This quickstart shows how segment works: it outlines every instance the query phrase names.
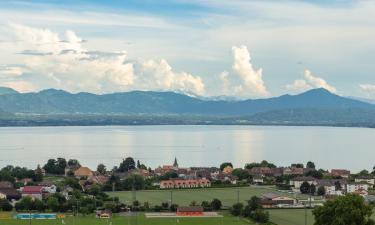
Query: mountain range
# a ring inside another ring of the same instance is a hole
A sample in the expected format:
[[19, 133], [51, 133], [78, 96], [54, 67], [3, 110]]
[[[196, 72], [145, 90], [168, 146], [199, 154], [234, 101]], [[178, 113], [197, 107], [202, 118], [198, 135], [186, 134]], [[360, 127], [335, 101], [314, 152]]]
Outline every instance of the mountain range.
[[213, 124], [250, 124], [331, 125], [370, 126], [375, 123], [375, 105], [365, 102], [340, 96], [323, 89], [315, 89], [296, 95], [284, 95], [267, 99], [229, 100], [213, 100], [194, 97], [172, 92], [137, 91], [98, 95], [86, 92], [74, 94], [61, 90], [49, 89], [33, 93], [20, 93], [8, 88], [0, 88], [0, 117], [2, 117], [3, 125], [10, 121], [24, 119], [35, 120], [35, 117], [51, 120], [57, 116], [65, 116], [65, 120], [69, 120], [87, 115], [103, 118], [126, 118], [126, 124], [134, 118], [142, 122], [145, 117], [149, 121], [163, 117], [163, 121], [169, 121], [164, 118], [179, 118], [178, 121], [185, 121], [185, 118], [194, 118], [192, 124], [198, 124], [209, 121]]

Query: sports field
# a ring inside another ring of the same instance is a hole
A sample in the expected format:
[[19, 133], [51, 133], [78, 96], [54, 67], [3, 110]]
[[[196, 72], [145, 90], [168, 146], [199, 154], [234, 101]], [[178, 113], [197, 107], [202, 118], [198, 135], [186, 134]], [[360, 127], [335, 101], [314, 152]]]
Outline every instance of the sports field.
[[[62, 221], [61, 219], [51, 220], [32, 220], [31, 223], [33, 225], [58, 225], [62, 224], [69, 225], [178, 225], [232, 225], [253, 225], [253, 224], [241, 219], [227, 215], [221, 218], [159, 218], [155, 218], [149, 219], [144, 216], [144, 214], [139, 214], [138, 216], [128, 217], [115, 216], [113, 219], [97, 219], [92, 215], [83, 217], [81, 216], [77, 218], [73, 219], [73, 217], [68, 217]], [[29, 220], [16, 220], [12, 219], [10, 220], [0, 220], [0, 225], [29, 225]]]
[[172, 198], [173, 203], [180, 205], [189, 205], [193, 201], [200, 203], [203, 201], [211, 201], [215, 198], [221, 200], [224, 207], [230, 207], [239, 200], [240, 202], [244, 202], [248, 200], [253, 196], [259, 196], [264, 193], [271, 192], [275, 193], [279, 193], [284, 196], [296, 197], [305, 199], [308, 197], [303, 195], [296, 196], [290, 195], [292, 194], [278, 192], [274, 187], [270, 186], [249, 186], [251, 187], [229, 188], [217, 188], [195, 189], [185, 189], [163, 190], [135, 191], [135, 193], [128, 191], [108, 193], [111, 197], [115, 196], [119, 197], [120, 201], [126, 203], [132, 203], [134, 198], [142, 203], [148, 202], [152, 205], [159, 205], [163, 202], [168, 202], [169, 204]]

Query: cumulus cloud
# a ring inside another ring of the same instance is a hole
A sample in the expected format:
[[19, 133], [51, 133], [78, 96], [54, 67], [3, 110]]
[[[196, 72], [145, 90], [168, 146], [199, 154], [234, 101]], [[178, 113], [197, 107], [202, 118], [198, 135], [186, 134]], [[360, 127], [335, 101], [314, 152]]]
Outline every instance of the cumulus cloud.
[[[23, 66], [25, 71], [6, 68], [0, 69], [0, 74], [18, 74], [19, 78], [10, 80], [0, 77], [0, 85], [9, 86], [19, 90], [26, 90], [50, 88], [58, 88], [74, 92], [85, 91], [100, 93], [135, 90], [154, 90], [177, 91], [198, 95], [203, 95], [205, 92], [205, 87], [201, 78], [185, 72], [175, 72], [166, 60], [145, 60], [129, 61], [126, 51], [106, 52], [91, 50], [86, 49], [83, 45], [84, 41], [73, 31], [69, 30], [62, 35], [47, 29], [42, 29], [30, 27], [18, 24], [10, 24], [8, 28], [15, 41], [13, 45], [21, 50], [18, 53], [24, 57], [24, 61]], [[24, 72], [27, 70], [27, 81], [26, 81]]]
[[375, 85], [373, 84], [360, 84], [359, 86], [362, 93], [363, 93], [367, 96], [365, 97], [371, 98], [375, 98]]
[[304, 79], [300, 79], [296, 80], [291, 84], [286, 85], [286, 89], [297, 92], [305, 91], [310, 89], [319, 88], [323, 88], [333, 93], [337, 93], [337, 89], [333, 86], [329, 84], [322, 78], [316, 76], [312, 74], [310, 70], [305, 70], [304, 75]]
[[234, 58], [234, 62], [232, 67], [235, 72], [241, 77], [242, 83], [240, 87], [237, 87], [243, 92], [248, 93], [249, 96], [264, 97], [269, 95], [269, 94], [262, 78], [262, 69], [255, 70], [251, 63], [251, 59], [250, 54], [246, 46], [242, 46], [238, 47], [233, 45], [232, 50]]

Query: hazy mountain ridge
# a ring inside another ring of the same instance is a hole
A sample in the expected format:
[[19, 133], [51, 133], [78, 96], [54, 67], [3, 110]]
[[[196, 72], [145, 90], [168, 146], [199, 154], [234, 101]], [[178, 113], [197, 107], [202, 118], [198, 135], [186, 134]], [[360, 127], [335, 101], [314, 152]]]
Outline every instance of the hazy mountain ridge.
[[[375, 124], [375, 105], [333, 94], [324, 89], [314, 89], [298, 95], [284, 95], [267, 99], [245, 100], [214, 100], [202, 99], [172, 92], [137, 91], [98, 95], [84, 92], [75, 94], [60, 90], [49, 89], [34, 93], [15, 93], [8, 90], [9, 93], [0, 95], [0, 116], [3, 120], [0, 125], [13, 124], [50, 124], [67, 125], [82, 124], [86, 125], [95, 124], [101, 125], [142, 124], [275, 124], [336, 125], [365, 126]], [[15, 118], [11, 124], [9, 118]], [[91, 115], [85, 119], [85, 115]]]
[[180, 114], [203, 115], [215, 115], [230, 116], [251, 115], [257, 113], [275, 110], [295, 108], [354, 108], [375, 109], [375, 105], [335, 95], [323, 89], [316, 89], [297, 95], [287, 95], [266, 99], [234, 101], [214, 100], [205, 100], [171, 92], [161, 92], [137, 91], [99, 95], [88, 93], [80, 93], [74, 94], [61, 90], [49, 89], [35, 93], [13, 94], [6, 94], [0, 95], [0, 108], [7, 112], [16, 113], [57, 114], [65, 113], [69, 114], [76, 113], [85, 114], [89, 113], [94, 114]]

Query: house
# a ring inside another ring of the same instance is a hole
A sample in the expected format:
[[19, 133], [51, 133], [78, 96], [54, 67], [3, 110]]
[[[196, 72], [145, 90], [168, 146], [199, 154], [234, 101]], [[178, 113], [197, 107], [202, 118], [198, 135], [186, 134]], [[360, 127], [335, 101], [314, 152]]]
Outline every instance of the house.
[[79, 179], [84, 178], [89, 178], [93, 176], [93, 171], [87, 167], [81, 167], [74, 172], [74, 176]]
[[39, 186], [43, 187], [43, 192], [52, 194], [56, 193], [57, 189], [57, 188], [52, 182], [44, 181], [45, 182], [41, 182], [36, 185]]
[[15, 200], [19, 200], [21, 197], [21, 195], [16, 189], [12, 188], [0, 188], [0, 197], [1, 195], [4, 199], [4, 197], [10, 201]]
[[[316, 186], [319, 187], [324, 187], [326, 197], [327, 196], [339, 196], [343, 195], [343, 190], [346, 188], [342, 188], [346, 186], [347, 182], [346, 180], [340, 179], [324, 179], [322, 180], [317, 180], [317, 182]], [[338, 183], [340, 187], [341, 185], [341, 189], [336, 188]]]
[[209, 180], [205, 179], [186, 180], [176, 179], [172, 179], [170, 180], [161, 181], [160, 184], [160, 188], [163, 189], [182, 188], [192, 188], [205, 187], [209, 187], [211, 186], [211, 182]]
[[1, 181], [0, 184], [0, 189], [6, 188], [4, 189], [9, 188], [13, 188], [14, 186], [11, 182], [7, 181]]
[[369, 184], [365, 182], [360, 182], [362, 183], [348, 183], [346, 186], [346, 192], [349, 193], [356, 193], [362, 196], [368, 195], [368, 192]]
[[257, 175], [255, 176], [253, 176], [253, 183], [258, 184], [263, 184], [264, 180], [263, 181], [263, 176]]
[[262, 195], [261, 196], [261, 203], [264, 208], [273, 208], [278, 207], [281, 205], [292, 206], [296, 204], [297, 202], [297, 200], [293, 198], [282, 196], [279, 195], [274, 193], [266, 193]]
[[290, 185], [297, 189], [300, 189], [300, 187], [304, 182], [308, 182], [311, 186], [311, 184], [317, 185], [317, 179], [313, 177], [309, 177], [303, 176], [301, 177], [296, 177], [290, 180]]
[[304, 168], [290, 167], [286, 167], [285, 169], [284, 167], [283, 174], [284, 175], [303, 175], [304, 173]]
[[375, 178], [373, 177], [369, 177], [371, 176], [367, 177], [364, 176], [362, 177], [355, 178], [355, 183], [360, 183], [364, 182], [369, 184], [373, 186], [375, 185]]
[[176, 215], [179, 216], [203, 216], [204, 214], [204, 210], [202, 206], [190, 206], [188, 207], [179, 207], [178, 206]]
[[255, 176], [273, 176], [273, 172], [272, 172], [271, 168], [267, 167], [254, 167], [249, 170], [248, 170], [250, 175]]
[[349, 170], [341, 169], [332, 169], [330, 175], [334, 177], [338, 177], [349, 178], [350, 174], [350, 171]]
[[35, 199], [37, 199], [42, 200], [43, 196], [43, 191], [44, 187], [40, 186], [24, 186], [26, 187], [22, 187], [21, 190], [22, 197], [26, 197], [29, 196]]
[[214, 180], [218, 180], [222, 182], [228, 182], [232, 184], [236, 184], [237, 182], [238, 177], [237, 179], [237, 177], [231, 174], [217, 173], [219, 174], [211, 174], [213, 175], [212, 178]]

